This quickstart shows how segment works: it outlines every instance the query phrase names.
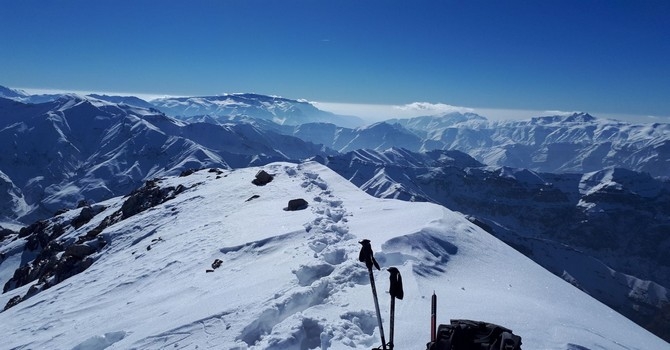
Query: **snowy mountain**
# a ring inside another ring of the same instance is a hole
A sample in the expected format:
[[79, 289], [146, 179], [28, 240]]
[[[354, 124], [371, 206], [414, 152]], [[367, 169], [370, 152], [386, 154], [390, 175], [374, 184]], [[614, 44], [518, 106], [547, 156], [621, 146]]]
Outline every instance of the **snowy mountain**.
[[581, 175], [538, 173], [522, 169], [485, 167], [457, 151], [435, 151], [425, 154], [393, 149], [382, 152], [367, 150], [328, 157], [327, 165], [366, 192], [380, 198], [396, 198], [409, 201], [429, 201], [466, 214], [473, 221], [549, 270], [644, 326], [670, 339], [668, 315], [670, 304], [670, 261], [667, 254], [670, 238], [667, 233], [670, 226], [670, 182], [653, 178], [647, 174], [623, 169], [610, 169]]
[[183, 118], [206, 115], [215, 117], [246, 116], [258, 119], [270, 120], [281, 125], [296, 125], [313, 122], [322, 122], [351, 127], [362, 125], [363, 121], [358, 117], [338, 115], [320, 110], [308, 102], [288, 99], [279, 97], [254, 94], [224, 94], [216, 96], [190, 97], [171, 97], [155, 99], [150, 101], [158, 109], [169, 115]]
[[154, 105], [144, 100], [134, 96], [112, 96], [104, 94], [90, 94], [86, 96], [96, 99], [113, 103], [118, 104], [123, 104], [150, 109], [155, 108]]
[[0, 97], [2, 97], [8, 99], [21, 99], [26, 98], [30, 95], [29, 94], [22, 90], [18, 89], [14, 89], [6, 87], [0, 85]]
[[[430, 297], [434, 290], [438, 297], [438, 323], [448, 323], [449, 318], [469, 318], [502, 324], [523, 337], [523, 349], [667, 349], [670, 345], [532, 262], [458, 213], [432, 203], [414, 203], [370, 197], [333, 171], [315, 163], [274, 163], [261, 168], [275, 176], [265, 187], [250, 183], [260, 168], [199, 170], [186, 176], [155, 179], [126, 197], [119, 197], [63, 213], [16, 233], [3, 236], [0, 277], [4, 283], [13, 277], [30, 276], [21, 286], [12, 283], [0, 297], [0, 303], [11, 306], [0, 314], [4, 348], [97, 349], [317, 349], [368, 349], [380, 343], [367, 269], [358, 260], [359, 240], [369, 238], [383, 271], [374, 271], [385, 328], [389, 324], [387, 267], [397, 266], [404, 280], [405, 298], [396, 305], [395, 346], [400, 349], [422, 349], [429, 340]], [[309, 203], [305, 210], [286, 211], [287, 200], [304, 197]]]
[[[168, 115], [187, 121], [196, 121], [223, 125], [242, 122], [254, 124], [262, 129], [293, 136], [342, 152], [369, 149], [382, 151], [391, 147], [405, 148], [412, 151], [447, 150], [459, 150], [467, 153], [484, 164], [528, 169], [533, 171], [559, 173], [581, 173], [597, 171], [607, 168], [622, 168], [649, 173], [657, 178], [670, 174], [670, 124], [664, 123], [635, 124], [593, 117], [586, 113], [537, 117], [525, 120], [492, 121], [473, 113], [452, 113], [403, 119], [390, 119], [384, 122], [366, 126], [360, 118], [338, 115], [320, 110], [306, 101], [254, 94], [226, 94], [217, 96], [160, 98], [148, 102], [132, 96], [95, 95], [91, 98], [150, 109], [156, 108]], [[0, 96], [26, 103], [52, 102], [67, 95], [31, 95], [19, 90], [0, 87]]]
[[58, 94], [30, 94], [22, 90], [5, 87], [0, 85], [0, 98], [10, 99], [16, 101], [25, 103], [36, 104], [48, 102], [51, 102], [68, 95], [73, 95], [68, 93]]
[[445, 115], [421, 117], [406, 119], [393, 119], [367, 127], [349, 128], [325, 124], [315, 124], [286, 127], [278, 131], [323, 145], [341, 152], [349, 152], [364, 148], [383, 151], [391, 147], [405, 148], [416, 152], [442, 149], [463, 151], [484, 164], [495, 166], [505, 166], [543, 172], [562, 173], [574, 172], [579, 173], [596, 171], [606, 168], [623, 168], [649, 173], [653, 176], [668, 176], [670, 172], [670, 124], [635, 124], [596, 118], [583, 113], [566, 116], [551, 116], [512, 121], [491, 121], [472, 113], [453, 113]]
[[[212, 96], [174, 97], [166, 97], [146, 101], [134, 96], [112, 96], [104, 94], [89, 94], [88, 97], [117, 104], [122, 104], [149, 109], [157, 109], [169, 116], [176, 117], [182, 120], [187, 120], [193, 117], [200, 117], [207, 116], [212, 123], [226, 123], [232, 120], [266, 120], [281, 125], [296, 125], [316, 122], [331, 123], [347, 127], [357, 127], [363, 125], [364, 121], [360, 117], [340, 115], [318, 109], [307, 101], [248, 93], [237, 93]], [[57, 94], [29, 94], [24, 91], [0, 86], [0, 97], [26, 103], [36, 104], [55, 101], [65, 96], [72, 95], [67, 93]]]
[[[611, 120], [597, 118], [585, 113], [576, 113], [571, 115], [538, 117], [519, 121], [486, 122], [479, 118], [469, 115], [450, 125], [443, 123], [437, 128], [426, 121], [419, 123], [410, 119], [403, 125], [425, 138], [424, 149], [444, 148], [464, 151], [483, 163], [490, 165], [524, 168], [536, 171], [557, 173], [576, 172], [581, 173], [616, 167], [648, 172], [654, 176], [667, 176], [670, 172], [670, 124], [633, 124]], [[423, 118], [432, 120], [446, 119], [443, 117]], [[451, 122], [455, 116], [445, 118]]]
[[158, 111], [122, 104], [118, 104], [76, 95], [66, 95], [54, 101], [40, 104], [28, 104], [0, 98], [0, 149], [4, 150], [0, 158], [0, 170], [5, 174], [0, 180], [7, 189], [1, 196], [9, 196], [12, 206], [0, 208], [0, 218], [14, 218], [27, 223], [52, 215], [55, 211], [76, 206], [82, 200], [95, 202], [129, 192], [143, 182], [154, 177], [177, 174], [188, 169], [215, 166], [225, 168], [258, 165], [281, 160], [295, 160], [329, 154], [318, 146], [304, 142], [296, 138], [262, 130], [248, 124], [228, 125], [214, 125], [207, 123], [185, 123], [168, 117]]

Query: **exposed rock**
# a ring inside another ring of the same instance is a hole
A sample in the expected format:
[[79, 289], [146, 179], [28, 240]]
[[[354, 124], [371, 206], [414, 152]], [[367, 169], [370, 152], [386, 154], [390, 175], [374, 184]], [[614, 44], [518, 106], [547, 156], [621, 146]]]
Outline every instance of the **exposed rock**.
[[260, 197], [259, 195], [252, 195], [251, 197], [246, 200], [246, 202], [248, 202], [254, 199], [256, 199]]
[[45, 220], [41, 220], [34, 223], [26, 227], [21, 228], [19, 232], [19, 237], [21, 238], [26, 237], [36, 232], [42, 231], [48, 224], [49, 223]]
[[75, 244], [68, 247], [65, 251], [63, 255], [66, 256], [70, 256], [81, 259], [95, 252], [97, 248], [84, 244]]
[[185, 177], [191, 175], [197, 171], [199, 170], [197, 169], [188, 169], [183, 171], [182, 171], [179, 176], [181, 177]]
[[[15, 270], [14, 274], [5, 284], [3, 288], [4, 292], [26, 285], [36, 280], [23, 298], [15, 299], [17, 303], [57, 284], [70, 277], [82, 272], [92, 265], [94, 260], [90, 255], [102, 249], [107, 243], [103, 237], [98, 235], [106, 228], [113, 224], [173, 198], [179, 193], [185, 190], [184, 186], [160, 188], [157, 180], [148, 180], [144, 186], [132, 192], [123, 204], [121, 209], [104, 218], [98, 226], [79, 237], [74, 244], [61, 242], [55, 240], [65, 232], [67, 228], [57, 219], [51, 219], [37, 222], [20, 230], [19, 237], [26, 237], [25, 249], [29, 251], [38, 251], [37, 256], [31, 261]], [[80, 227], [106, 208], [85, 206], [81, 208], [81, 214], [71, 222], [71, 227]]]
[[9, 229], [3, 228], [0, 227], [0, 241], [1, 241], [9, 237], [10, 235], [18, 233]]
[[289, 200], [287, 209], [285, 210], [291, 211], [295, 211], [305, 209], [308, 207], [308, 202], [301, 198], [297, 198], [299, 199], [295, 199]]
[[22, 301], [22, 297], [18, 295], [13, 297], [8, 301], [3, 310], [4, 311], [18, 304]]
[[252, 183], [258, 186], [263, 186], [272, 181], [273, 180], [273, 176], [263, 170], [261, 170], [256, 173], [254, 181], [252, 179]]
[[212, 266], [213, 269], [217, 269], [218, 268], [222, 265], [223, 261], [219, 259], [215, 259], [211, 266]]
[[95, 208], [90, 206], [84, 206], [81, 210], [79, 216], [72, 220], [71, 224], [75, 229], [80, 227], [87, 223], [96, 215], [105, 209], [105, 207], [99, 207]]
[[160, 188], [157, 184], [157, 180], [148, 180], [144, 186], [132, 192], [122, 206], [121, 210], [123, 214], [122, 219], [124, 219], [169, 200], [186, 189], [184, 186], [180, 185], [176, 187], [172, 187]]

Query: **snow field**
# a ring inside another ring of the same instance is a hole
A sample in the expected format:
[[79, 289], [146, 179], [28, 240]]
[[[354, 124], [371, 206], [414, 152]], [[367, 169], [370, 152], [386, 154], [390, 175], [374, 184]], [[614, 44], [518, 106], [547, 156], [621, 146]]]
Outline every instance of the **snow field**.
[[[367, 271], [358, 260], [359, 240], [369, 238], [382, 270], [374, 272], [387, 341], [388, 337], [388, 267], [397, 266], [404, 280], [405, 298], [396, 304], [395, 344], [397, 349], [424, 349], [429, 339], [430, 297], [434, 290], [438, 296], [438, 321], [447, 324], [450, 318], [467, 318], [499, 323], [523, 337], [524, 349], [668, 349], [667, 344], [550, 273], [469, 222], [462, 215], [433, 204], [382, 200], [371, 197], [327, 168], [316, 163], [274, 163], [262, 168], [276, 178], [261, 188], [250, 183], [259, 168], [248, 168], [218, 173], [203, 170], [186, 177], [161, 179], [160, 187], [182, 185], [189, 188], [175, 198], [107, 228], [102, 234], [109, 242], [90, 268], [0, 314], [0, 328], [6, 335], [6, 348], [101, 350], [112, 349], [367, 349], [381, 345]], [[69, 237], [78, 237], [121, 206], [122, 197], [101, 203], [109, 207]], [[302, 197], [310, 203], [306, 210], [286, 211], [287, 201]], [[2, 303], [29, 287], [25, 286], [0, 297]], [[222, 261], [221, 267], [207, 274], [215, 258]]]

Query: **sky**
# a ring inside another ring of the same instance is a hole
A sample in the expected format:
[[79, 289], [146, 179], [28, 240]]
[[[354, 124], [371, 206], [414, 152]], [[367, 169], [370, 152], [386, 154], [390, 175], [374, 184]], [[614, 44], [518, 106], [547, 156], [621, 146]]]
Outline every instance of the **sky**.
[[250, 92], [321, 102], [335, 106], [365, 109], [374, 106], [410, 106], [416, 102], [490, 111], [574, 111], [670, 120], [670, 2], [659, 0], [637, 1], [554, 0], [538, 1], [401, 1], [397, 0], [335, 1], [294, 0], [276, 1], [243, 0], [169, 1], [0, 0], [0, 85], [18, 88], [121, 93], [150, 96], [214, 95], [223, 93]]

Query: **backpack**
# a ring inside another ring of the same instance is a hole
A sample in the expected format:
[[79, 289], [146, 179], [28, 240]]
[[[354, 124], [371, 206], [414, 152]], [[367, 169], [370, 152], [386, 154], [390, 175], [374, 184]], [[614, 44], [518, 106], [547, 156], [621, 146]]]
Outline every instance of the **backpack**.
[[495, 324], [469, 320], [459, 319], [451, 321], [450, 325], [441, 324], [438, 328], [435, 341], [427, 344], [427, 350], [521, 350], [521, 337], [513, 334], [511, 330]]

